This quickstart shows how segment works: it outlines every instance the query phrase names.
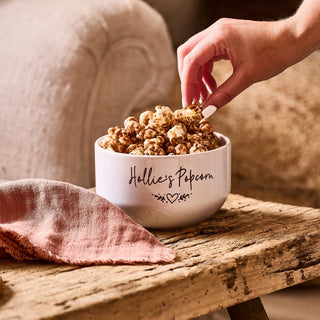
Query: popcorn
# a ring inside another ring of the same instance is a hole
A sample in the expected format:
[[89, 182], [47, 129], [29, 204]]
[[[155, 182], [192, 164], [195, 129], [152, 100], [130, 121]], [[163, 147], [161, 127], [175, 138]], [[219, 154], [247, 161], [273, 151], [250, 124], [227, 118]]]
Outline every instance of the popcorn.
[[136, 144], [134, 150], [133, 148], [130, 152], [126, 152], [133, 155], [144, 155], [144, 150], [143, 146], [136, 146]]
[[150, 145], [156, 144], [160, 146], [163, 146], [165, 142], [165, 138], [162, 136], [156, 136], [158, 137], [147, 139], [145, 139], [143, 145], [144, 143], [144, 147], [148, 147]]
[[124, 128], [128, 131], [130, 135], [135, 135], [141, 130], [141, 126], [135, 117], [131, 116], [132, 117], [128, 117], [124, 122]]
[[157, 137], [158, 134], [156, 130], [151, 128], [146, 127], [142, 127], [142, 128], [138, 134], [137, 134], [139, 139], [143, 141], [147, 139], [149, 139]]
[[156, 144], [152, 144], [150, 145], [144, 150], [144, 154], [147, 155], [164, 155], [166, 154], [162, 147]]
[[175, 154], [176, 150], [175, 152], [175, 147], [171, 142], [167, 142], [165, 146], [165, 148], [166, 154], [171, 155]]
[[[140, 148], [142, 147], [136, 144], [130, 144], [125, 151], [125, 153], [131, 154], [132, 152], [139, 148]], [[142, 148], [142, 155], [143, 153], [143, 146]]]
[[190, 105], [188, 108], [176, 110], [174, 114], [176, 120], [183, 123], [188, 126], [198, 123], [203, 117], [201, 113], [201, 108], [197, 105]]
[[109, 136], [120, 137], [118, 136], [122, 135], [122, 129], [118, 126], [114, 127], [112, 127], [108, 129], [108, 134]]
[[112, 140], [111, 136], [107, 135], [103, 137], [101, 137], [103, 138], [99, 140], [99, 145], [103, 148], [107, 148], [111, 142]]
[[208, 150], [204, 145], [200, 144], [195, 144], [190, 148], [189, 153], [196, 153], [208, 151]]
[[213, 130], [210, 125], [208, 121], [208, 119], [204, 118], [199, 121], [199, 128], [200, 132], [205, 133], [212, 133], [213, 131]]
[[142, 113], [141, 112], [139, 119], [139, 123], [142, 125], [146, 126], [148, 124], [149, 120], [151, 120], [153, 117], [154, 113], [151, 111], [146, 111]]
[[125, 151], [125, 146], [115, 140], [112, 140], [108, 146], [107, 148], [110, 152], [111, 151], [122, 153]]
[[194, 144], [196, 143], [201, 144], [202, 140], [202, 136], [198, 133], [190, 134], [188, 132], [187, 137], [187, 141], [192, 142], [190, 143]]
[[179, 155], [180, 154], [187, 154], [189, 150], [189, 149], [185, 143], [180, 143], [176, 145], [175, 148], [175, 154]]
[[169, 107], [161, 106], [156, 106], [155, 108], [156, 112], [154, 113], [153, 120], [155, 123], [161, 127], [170, 127], [172, 124], [174, 120], [174, 114], [170, 108]]
[[199, 122], [203, 117], [201, 112], [201, 108], [197, 105], [192, 105], [188, 108], [184, 109], [186, 113], [186, 120], [190, 123]]
[[120, 137], [119, 140], [120, 144], [126, 149], [128, 146], [132, 144], [132, 142], [130, 138], [131, 137], [129, 137], [125, 135], [124, 135]]
[[124, 120], [124, 129], [118, 126], [109, 128], [106, 135], [99, 140], [99, 144], [101, 147], [111, 151], [136, 155], [178, 155], [202, 152], [214, 149], [219, 147], [219, 139], [214, 133], [207, 119], [202, 116], [200, 105], [191, 105], [185, 109], [180, 109], [173, 112], [169, 107], [163, 106], [155, 106], [155, 112], [150, 111], [146, 111], [140, 114], [139, 121], [133, 115]]
[[186, 126], [182, 123], [179, 123], [175, 125], [169, 130], [168, 129], [167, 136], [168, 138], [171, 143], [176, 144], [180, 141], [186, 140], [185, 139], [187, 135], [187, 130]]

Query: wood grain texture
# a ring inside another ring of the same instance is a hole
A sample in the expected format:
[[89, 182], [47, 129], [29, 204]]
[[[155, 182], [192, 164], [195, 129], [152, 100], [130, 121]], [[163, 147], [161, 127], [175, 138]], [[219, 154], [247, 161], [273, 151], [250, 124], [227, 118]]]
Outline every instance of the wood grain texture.
[[134, 319], [188, 319], [249, 300], [265, 294], [315, 278], [320, 275], [320, 210], [260, 201], [231, 194], [220, 211], [210, 219], [198, 225], [178, 230], [162, 231], [154, 232], [162, 242], [176, 251], [177, 257], [174, 263], [165, 265], [105, 266], [82, 267], [50, 264], [39, 262], [18, 263], [9, 259], [1, 261], [0, 275], [3, 279], [3, 296], [0, 302], [0, 319], [80, 319], [105, 319], [119, 320]]

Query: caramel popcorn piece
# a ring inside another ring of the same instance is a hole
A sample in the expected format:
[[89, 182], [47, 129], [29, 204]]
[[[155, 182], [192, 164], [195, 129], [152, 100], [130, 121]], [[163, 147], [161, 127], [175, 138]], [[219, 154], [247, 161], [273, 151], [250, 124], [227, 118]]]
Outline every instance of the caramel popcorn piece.
[[199, 133], [189, 134], [188, 132], [187, 137], [187, 141], [188, 141], [192, 144], [199, 143], [197, 144], [201, 144], [202, 138], [202, 137]]
[[156, 113], [155, 111], [153, 119], [155, 123], [156, 124], [161, 127], [170, 127], [172, 124], [174, 120], [174, 114], [170, 108], [169, 107], [161, 106], [157, 106], [155, 107]]
[[147, 126], [150, 119], [151, 120], [153, 117], [154, 113], [151, 111], [146, 111], [142, 113], [141, 113], [139, 117], [139, 123], [142, 125]]
[[208, 119], [204, 118], [199, 121], [199, 128], [200, 132], [205, 133], [212, 133], [213, 131], [213, 130], [210, 125]]
[[129, 154], [130, 153], [138, 147], [138, 145], [136, 144], [131, 144], [127, 147], [126, 152], [127, 153]]
[[135, 135], [140, 131], [141, 127], [141, 126], [138, 121], [135, 117], [131, 116], [132, 117], [128, 117], [124, 122], [124, 128], [128, 131], [130, 135], [134, 136]]
[[199, 122], [203, 117], [201, 113], [201, 108], [197, 105], [191, 105], [184, 109], [176, 110], [174, 114], [176, 120], [183, 122], [185, 125], [190, 126], [191, 124], [195, 124]]
[[219, 148], [219, 140], [217, 136], [212, 132], [209, 137], [210, 143], [209, 149], [211, 150], [214, 149]]
[[168, 131], [167, 135], [170, 142], [174, 144], [176, 144], [181, 141], [185, 140], [185, 139], [187, 135], [187, 130], [186, 126], [182, 123], [180, 123], [175, 125], [169, 130]]
[[155, 138], [157, 135], [157, 131], [154, 129], [146, 127], [143, 127], [138, 134], [138, 137], [143, 141], [147, 139]]
[[179, 155], [180, 153], [180, 155], [183, 154], [187, 154], [189, 150], [186, 144], [184, 143], [178, 143], [175, 147], [175, 154]]
[[167, 133], [167, 131], [170, 129], [168, 128], [161, 127], [159, 128], [160, 127], [156, 128], [157, 131], [159, 136], [163, 136], [167, 139], [165, 140], [168, 140]]
[[118, 141], [119, 141], [119, 142], [125, 149], [130, 145], [132, 144], [132, 140], [130, 139], [131, 138], [125, 135], [124, 135], [120, 137]]
[[118, 137], [122, 135], [122, 129], [118, 126], [114, 127], [112, 127], [108, 129], [108, 134], [109, 136]]
[[107, 148], [110, 152], [111, 151], [122, 153], [126, 150], [125, 146], [116, 140], [112, 139]]
[[141, 146], [136, 146], [136, 148], [134, 148], [131, 152], [130, 150], [129, 154], [136, 155], [144, 155], [144, 148]]
[[103, 148], [107, 148], [110, 143], [112, 139], [111, 136], [107, 135], [104, 136], [100, 139], [98, 143], [99, 143], [99, 145]]
[[165, 152], [168, 154], [175, 154], [176, 150], [175, 152], [175, 147], [171, 142], [167, 142], [165, 146]]
[[188, 132], [191, 133], [198, 133], [200, 132], [199, 127], [199, 123], [195, 122], [193, 122], [189, 124], [188, 127]]
[[150, 145], [144, 150], [144, 154], [147, 155], [164, 155], [166, 154], [162, 147], [156, 144], [152, 144]]
[[144, 143], [144, 147], [148, 147], [149, 145], [156, 144], [160, 146], [163, 146], [165, 142], [165, 138], [162, 136], [156, 136], [158, 137], [147, 139], [145, 139]]

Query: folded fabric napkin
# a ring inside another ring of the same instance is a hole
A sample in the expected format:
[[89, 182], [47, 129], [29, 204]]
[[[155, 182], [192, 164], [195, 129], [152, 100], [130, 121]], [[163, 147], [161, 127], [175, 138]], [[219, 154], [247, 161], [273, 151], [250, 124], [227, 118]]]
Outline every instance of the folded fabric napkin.
[[40, 179], [27, 179], [0, 184], [0, 257], [6, 253], [19, 260], [45, 260], [53, 262], [82, 265], [103, 264], [165, 263], [174, 261], [175, 256], [174, 251], [166, 247], [151, 233], [136, 223], [119, 208], [107, 200], [88, 190], [66, 183]]

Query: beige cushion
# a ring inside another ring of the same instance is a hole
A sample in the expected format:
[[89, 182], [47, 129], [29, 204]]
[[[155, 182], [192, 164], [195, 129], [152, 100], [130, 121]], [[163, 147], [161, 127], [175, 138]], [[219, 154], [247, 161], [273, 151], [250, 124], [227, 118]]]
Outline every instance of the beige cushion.
[[0, 156], [0, 179], [5, 180], [25, 178], [43, 178], [65, 181], [86, 187], [94, 186], [93, 142], [112, 125], [119, 125], [133, 109], [142, 108], [155, 104], [166, 96], [170, 89], [175, 76], [176, 63], [166, 26], [161, 16], [144, 2], [132, 0], [67, 0], [14, 0], [0, 2], [0, 139], [1, 143]]

